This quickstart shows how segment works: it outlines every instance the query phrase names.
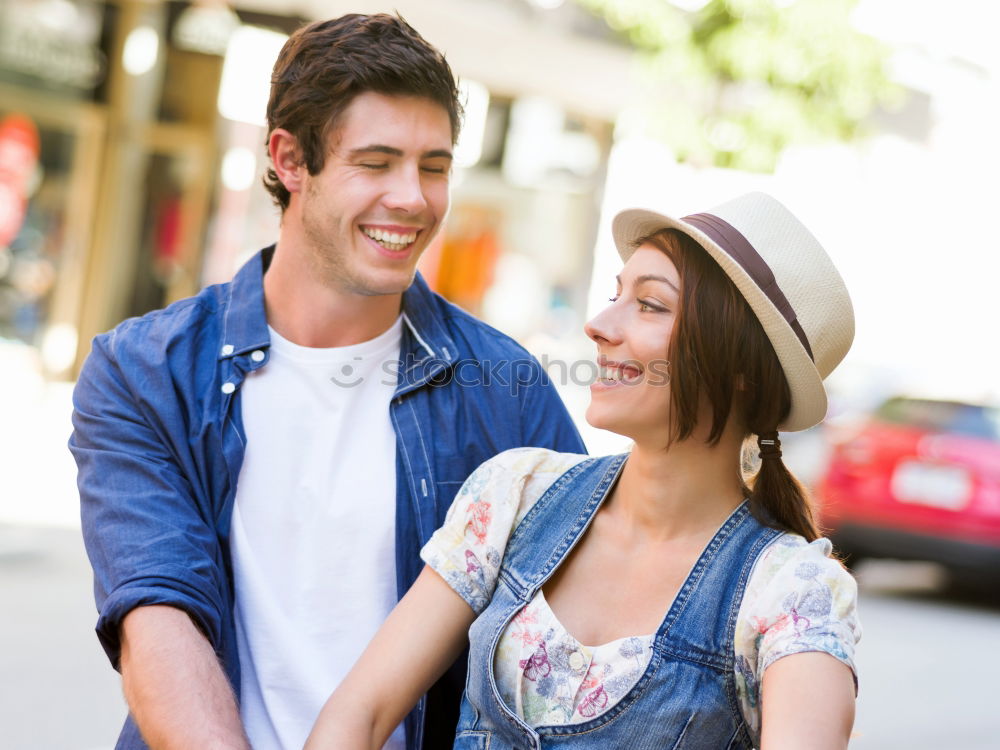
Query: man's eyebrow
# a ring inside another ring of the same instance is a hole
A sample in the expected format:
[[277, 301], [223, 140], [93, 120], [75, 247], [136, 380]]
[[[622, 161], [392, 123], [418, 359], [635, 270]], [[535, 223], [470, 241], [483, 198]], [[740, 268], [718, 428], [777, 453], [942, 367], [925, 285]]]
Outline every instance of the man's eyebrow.
[[371, 144], [350, 150], [350, 156], [356, 156], [368, 153], [380, 153], [395, 156], [403, 156], [403, 151], [399, 149], [385, 145], [377, 144]]
[[[637, 285], [647, 281], [657, 281], [667, 284], [675, 293], [679, 294], [679, 290], [671, 280], [661, 275], [653, 274], [643, 274], [636, 278], [635, 283]], [[620, 286], [621, 284], [621, 278], [620, 275], [615, 278]]]
[[436, 149], [423, 153], [421, 158], [446, 158], [450, 160], [454, 158], [452, 152], [446, 149]]
[[[380, 153], [400, 157], [404, 156], [404, 152], [400, 149], [391, 146], [380, 144], [371, 144], [352, 149], [349, 154], [354, 157], [370, 153]], [[435, 149], [422, 154], [420, 158], [446, 158], [450, 160], [454, 157], [451, 152], [445, 149]]]

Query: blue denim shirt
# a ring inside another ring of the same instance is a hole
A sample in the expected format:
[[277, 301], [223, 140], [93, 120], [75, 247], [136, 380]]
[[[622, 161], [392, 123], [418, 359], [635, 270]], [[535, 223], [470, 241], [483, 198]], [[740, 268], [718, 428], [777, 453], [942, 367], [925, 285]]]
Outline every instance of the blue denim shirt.
[[494, 670], [498, 642], [511, 621], [531, 600], [574, 549], [617, 480], [628, 454], [584, 460], [558, 478], [526, 515], [510, 537], [491, 602], [470, 627], [470, 653], [467, 685], [453, 750], [542, 750], [569, 746], [581, 750], [624, 748], [631, 750], [751, 750], [753, 741], [739, 708], [735, 676], [734, 633], [745, 586], [757, 557], [781, 532], [763, 525], [751, 514], [748, 502], [741, 504], [720, 527], [681, 586], [654, 637], [652, 658], [639, 680], [615, 705], [586, 722], [530, 728], [501, 697]]
[[[252, 257], [230, 283], [210, 286], [197, 295], [140, 318], [126, 320], [111, 332], [96, 337], [74, 392], [73, 432], [69, 444], [77, 462], [84, 540], [94, 571], [98, 637], [116, 669], [120, 662], [119, 625], [126, 614], [138, 605], [170, 605], [186, 611], [212, 644], [236, 693], [241, 684], [233, 612], [233, 586], [229, 546], [230, 520], [246, 442], [240, 407], [240, 387], [248, 373], [268, 365], [269, 341], [262, 281], [274, 247]], [[401, 597], [420, 572], [419, 549], [439, 526], [459, 486], [478, 464], [507, 448], [531, 445], [582, 453], [584, 446], [564, 407], [538, 362], [516, 343], [433, 293], [419, 275], [403, 296], [404, 324], [397, 386], [389, 411], [397, 439], [397, 588]], [[407, 720], [407, 747], [412, 749], [450, 745], [463, 680], [461, 664], [441, 681]], [[146, 748], [130, 716], [119, 739], [118, 748]], [[437, 728], [449, 735], [444, 745], [436, 739]]]

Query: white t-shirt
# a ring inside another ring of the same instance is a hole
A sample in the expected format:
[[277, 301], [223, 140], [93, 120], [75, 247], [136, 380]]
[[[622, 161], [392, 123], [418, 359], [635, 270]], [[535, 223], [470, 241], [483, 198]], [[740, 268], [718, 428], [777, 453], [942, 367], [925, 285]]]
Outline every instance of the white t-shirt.
[[[241, 716], [254, 750], [300, 750], [324, 702], [348, 672], [397, 601], [395, 553], [396, 478], [396, 441], [388, 409], [395, 389], [402, 328], [401, 316], [389, 330], [372, 340], [352, 346], [320, 349], [298, 346], [271, 330], [270, 362], [247, 377], [242, 388], [242, 414], [247, 443], [233, 510], [231, 539], [238, 649], [241, 666]], [[399, 750], [406, 747], [400, 727], [384, 747]]]

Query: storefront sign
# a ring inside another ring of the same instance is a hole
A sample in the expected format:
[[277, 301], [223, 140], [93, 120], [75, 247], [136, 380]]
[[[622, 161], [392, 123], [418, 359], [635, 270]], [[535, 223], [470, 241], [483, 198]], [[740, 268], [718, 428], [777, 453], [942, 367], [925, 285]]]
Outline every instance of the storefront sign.
[[97, 5], [86, 1], [71, 3], [58, 0], [13, 0], [0, 6], [0, 67], [44, 80], [56, 85], [91, 91], [99, 84], [105, 72], [105, 58], [99, 47], [101, 13]]
[[12, 114], [0, 121], [0, 247], [5, 247], [17, 236], [26, 212], [28, 197], [28, 187], [39, 158], [39, 135], [34, 123], [24, 115]]

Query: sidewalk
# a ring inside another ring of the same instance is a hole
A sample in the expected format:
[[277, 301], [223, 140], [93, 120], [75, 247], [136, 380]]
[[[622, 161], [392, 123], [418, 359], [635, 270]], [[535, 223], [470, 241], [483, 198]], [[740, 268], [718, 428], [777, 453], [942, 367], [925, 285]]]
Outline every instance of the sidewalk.
[[3, 729], [2, 747], [11, 750], [111, 750], [126, 712], [117, 674], [110, 667], [93, 631], [96, 618], [90, 571], [80, 535], [74, 463], [66, 445], [70, 430], [72, 383], [45, 383], [32, 348], [0, 339], [0, 553], [0, 586], [6, 607], [0, 625], [0, 725]]
[[0, 619], [0, 725], [4, 734], [0, 743], [4, 750], [112, 750], [127, 711], [117, 675], [111, 668], [94, 632], [96, 613], [92, 593], [91, 574], [78, 530], [57, 527], [0, 524], [0, 589], [4, 594], [5, 616]]
[[71, 429], [70, 420], [72, 383], [47, 383], [42, 376], [36, 351], [25, 345], [0, 339], [0, 479], [3, 489], [0, 493], [0, 523], [39, 525], [48, 527], [79, 528], [78, 501], [75, 483], [75, 465], [66, 445]]

